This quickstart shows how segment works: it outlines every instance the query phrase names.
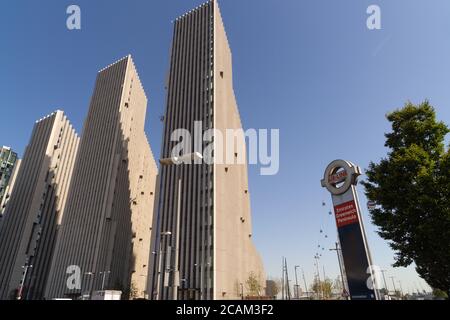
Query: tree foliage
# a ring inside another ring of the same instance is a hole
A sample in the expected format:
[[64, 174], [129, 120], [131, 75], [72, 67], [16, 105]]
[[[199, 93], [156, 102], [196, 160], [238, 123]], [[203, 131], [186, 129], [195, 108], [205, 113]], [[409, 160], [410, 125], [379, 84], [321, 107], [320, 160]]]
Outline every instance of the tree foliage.
[[129, 294], [129, 300], [132, 300], [138, 297], [138, 292], [136, 284], [134, 281], [132, 281], [130, 286], [128, 296]]
[[328, 278], [323, 281], [319, 280], [316, 276], [313, 283], [311, 286], [311, 291], [312, 291], [317, 295], [319, 299], [330, 299], [332, 296], [333, 285], [333, 281], [329, 279]]
[[434, 108], [426, 101], [418, 106], [408, 103], [401, 109], [388, 114], [387, 118], [392, 127], [392, 131], [386, 134], [386, 145], [389, 149], [388, 156], [377, 163], [370, 163], [367, 173], [367, 181], [363, 182], [367, 198], [375, 202], [377, 206], [370, 212], [373, 223], [379, 227], [379, 235], [389, 241], [396, 254], [394, 267], [405, 267], [414, 262], [419, 275], [433, 287], [449, 293], [450, 283], [450, 152], [444, 146], [445, 137], [450, 131], [444, 123], [437, 121]]
[[439, 289], [434, 289], [433, 292], [433, 297], [439, 299], [448, 299], [448, 294], [445, 292]]
[[246, 288], [249, 296], [261, 296], [262, 287], [260, 279], [261, 278], [257, 275], [252, 271], [253, 272], [250, 272], [247, 280], [246, 281]]

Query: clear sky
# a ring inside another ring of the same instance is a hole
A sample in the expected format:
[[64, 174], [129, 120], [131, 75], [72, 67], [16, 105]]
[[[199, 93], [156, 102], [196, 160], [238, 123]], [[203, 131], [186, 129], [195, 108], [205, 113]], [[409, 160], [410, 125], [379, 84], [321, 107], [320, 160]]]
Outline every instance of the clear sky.
[[[324, 249], [321, 261], [328, 276], [335, 278], [339, 271], [335, 254], [329, 251], [336, 238], [334, 219], [327, 213], [330, 209], [330, 196], [319, 184], [327, 164], [334, 159], [343, 158], [366, 168], [371, 160], [377, 161], [386, 154], [383, 134], [390, 129], [384, 115], [389, 111], [402, 106], [407, 99], [417, 104], [427, 98], [435, 106], [440, 119], [450, 125], [450, 2], [446, 0], [370, 0], [323, 1], [311, 0], [222, 0], [220, 4], [234, 59], [234, 88], [245, 128], [280, 128], [280, 173], [274, 177], [260, 176], [257, 165], [250, 168], [250, 184], [255, 242], [264, 260], [267, 274], [274, 277], [281, 276], [281, 255], [287, 256], [292, 279], [294, 265], [302, 266], [310, 283], [313, 275], [313, 257], [321, 245]], [[38, 1], [4, 0], [0, 13], [0, 144], [12, 146], [22, 156], [35, 121], [57, 109], [63, 109], [80, 133], [86, 115], [97, 71], [127, 54], [132, 54], [149, 100], [146, 131], [155, 154], [159, 156], [162, 127], [159, 119], [164, 107], [164, 80], [167, 71], [173, 19], [200, 4], [202, 0], [114, 1], [61, 0]], [[412, 268], [392, 269], [393, 254], [385, 241], [378, 237], [365, 209], [366, 200], [360, 185], [359, 189], [369, 242], [375, 264], [387, 269], [388, 275], [401, 281], [404, 292], [427, 287]], [[66, 9], [71, 3], [81, 6], [82, 31], [69, 31], [66, 27]], [[366, 26], [366, 9], [372, 3], [381, 7], [382, 29], [369, 31]]]

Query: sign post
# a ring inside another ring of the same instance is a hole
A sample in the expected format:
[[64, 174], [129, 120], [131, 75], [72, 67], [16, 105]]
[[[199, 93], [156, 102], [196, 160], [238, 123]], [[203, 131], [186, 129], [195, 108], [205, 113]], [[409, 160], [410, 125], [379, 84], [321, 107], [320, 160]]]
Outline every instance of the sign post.
[[324, 177], [320, 184], [331, 193], [339, 239], [341, 247], [343, 259], [350, 297], [353, 300], [373, 300], [378, 299], [378, 293], [373, 283], [375, 279], [372, 268], [372, 264], [369, 250], [362, 219], [360, 207], [356, 190], [357, 178], [361, 173], [361, 169], [349, 161], [339, 160], [335, 160], [329, 164], [325, 171]]

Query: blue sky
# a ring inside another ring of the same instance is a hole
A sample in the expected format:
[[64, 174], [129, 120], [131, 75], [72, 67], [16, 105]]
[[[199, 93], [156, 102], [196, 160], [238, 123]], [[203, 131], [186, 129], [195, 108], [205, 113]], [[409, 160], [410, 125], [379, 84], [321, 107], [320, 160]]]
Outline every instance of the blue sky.
[[[440, 119], [450, 124], [450, 39], [450, 1], [436, 0], [431, 5], [426, 0], [357, 0], [335, 1], [299, 0], [222, 0], [220, 4], [234, 59], [234, 83], [236, 96], [245, 128], [280, 128], [280, 173], [274, 177], [260, 176], [257, 165], [249, 168], [255, 243], [263, 257], [268, 275], [279, 277], [281, 272], [281, 255], [287, 256], [292, 279], [294, 265], [302, 266], [310, 283], [313, 275], [313, 257], [320, 245], [328, 250], [337, 238], [333, 217], [328, 215], [330, 196], [320, 185], [324, 169], [331, 160], [344, 158], [366, 168], [371, 160], [377, 161], [386, 154], [383, 134], [390, 129], [384, 115], [389, 111], [402, 106], [407, 99], [417, 104], [427, 98], [435, 106]], [[162, 125], [159, 120], [164, 108], [164, 81], [167, 70], [173, 19], [201, 3], [197, 0], [113, 1], [100, 0], [48, 1], [6, 0], [0, 13], [0, 105], [1, 111], [0, 144], [12, 146], [21, 156], [29, 138], [34, 121], [56, 109], [63, 109], [80, 133], [86, 115], [97, 71], [129, 53], [133, 56], [149, 100], [146, 131], [155, 154], [159, 156]], [[364, 207], [364, 218], [374, 262], [401, 281], [404, 291], [425, 287], [424, 281], [418, 278], [413, 268], [392, 269], [393, 255], [386, 242], [378, 237]], [[82, 12], [82, 31], [66, 30], [66, 8], [71, 4], [80, 5]], [[380, 5], [382, 15], [382, 30], [369, 31], [366, 27], [366, 8], [372, 4]], [[327, 275], [335, 278], [339, 273], [335, 254], [324, 249], [321, 264], [325, 265]], [[363, 207], [366, 202], [362, 188], [358, 187]]]

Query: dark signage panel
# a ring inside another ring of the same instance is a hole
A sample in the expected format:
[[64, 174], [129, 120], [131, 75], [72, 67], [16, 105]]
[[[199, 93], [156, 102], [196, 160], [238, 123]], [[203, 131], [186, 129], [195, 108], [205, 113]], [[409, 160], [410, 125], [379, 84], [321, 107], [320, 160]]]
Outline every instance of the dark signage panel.
[[367, 272], [369, 267], [361, 231], [359, 223], [354, 223], [343, 226], [338, 229], [340, 243], [343, 254], [344, 265], [345, 267], [349, 291], [352, 300], [368, 300], [375, 299], [375, 294], [373, 290], [368, 288], [367, 281], [371, 274]]

